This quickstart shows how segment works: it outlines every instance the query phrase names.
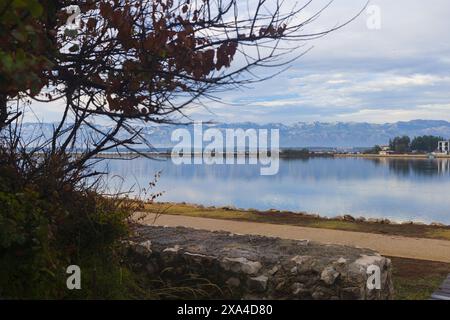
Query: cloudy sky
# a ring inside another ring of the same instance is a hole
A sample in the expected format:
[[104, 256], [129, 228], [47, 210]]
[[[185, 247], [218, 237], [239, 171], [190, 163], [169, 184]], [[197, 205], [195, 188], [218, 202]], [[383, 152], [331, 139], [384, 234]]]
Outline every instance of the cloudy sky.
[[[253, 121], [261, 123], [272, 122], [290, 123], [300, 121], [323, 121], [332, 122], [341, 121], [393, 122], [401, 120], [424, 119], [450, 120], [450, 14], [450, 0], [371, 0], [370, 5], [380, 9], [381, 29], [373, 28], [374, 11], [364, 12], [349, 25], [322, 38], [308, 43], [306, 47], [313, 47], [308, 54], [290, 65], [288, 70], [272, 79], [243, 89], [222, 93], [217, 96], [225, 103], [205, 102], [208, 108], [192, 108], [189, 113], [194, 119], [213, 120], [229, 122]], [[321, 17], [305, 31], [315, 31], [331, 27], [352, 17], [365, 5], [366, 0], [335, 0], [332, 6], [322, 13]], [[59, 105], [34, 108], [37, 116], [44, 120], [56, 121]], [[314, 6], [304, 12], [304, 18], [314, 12]], [[314, 0], [316, 8], [329, 1]], [[258, 75], [263, 76], [274, 70], [260, 70]], [[294, 0], [285, 0], [294, 4]]]

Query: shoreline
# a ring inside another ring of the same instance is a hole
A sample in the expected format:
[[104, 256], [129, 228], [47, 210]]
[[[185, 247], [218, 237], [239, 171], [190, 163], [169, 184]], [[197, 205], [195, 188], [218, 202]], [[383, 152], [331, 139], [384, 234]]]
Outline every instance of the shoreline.
[[[392, 154], [388, 155], [370, 154], [358, 154], [336, 153], [322, 153], [306, 155], [288, 155], [280, 153], [278, 158], [288, 160], [302, 159], [319, 158], [354, 158], [377, 159], [396, 159], [413, 160], [417, 159], [426, 160], [450, 159], [450, 155], [433, 155], [431, 156], [427, 154]], [[104, 159], [131, 159], [141, 157], [158, 158], [171, 158], [171, 154], [163, 152], [144, 152], [140, 153], [134, 152], [122, 153], [101, 153], [95, 156], [95, 158]], [[224, 157], [232, 155], [235, 157], [258, 157], [258, 154], [250, 153], [237, 153], [233, 154], [220, 154]], [[189, 155], [192, 157], [201, 157], [202, 153], [194, 153]], [[81, 154], [74, 153], [75, 157]]]
[[322, 228], [321, 229], [301, 226], [284, 225], [269, 223], [246, 221], [235, 221], [228, 219], [214, 219], [210, 218], [165, 214], [157, 216], [156, 214], [149, 214], [140, 223], [154, 226], [183, 227], [199, 230], [205, 230], [213, 232], [218, 231], [225, 231], [233, 234], [250, 235], [292, 240], [305, 240], [326, 245], [330, 244], [343, 246], [365, 248], [373, 250], [385, 256], [397, 256], [395, 257], [450, 263], [450, 240], [417, 238], [353, 231], [334, 230]]
[[450, 240], [450, 225], [439, 223], [432, 223], [428, 224], [409, 221], [401, 223], [396, 222], [385, 219], [372, 219], [358, 218], [348, 215], [329, 218], [303, 212], [297, 212], [274, 210], [275, 209], [263, 211], [252, 209], [240, 209], [229, 206], [219, 207], [207, 207], [202, 205], [183, 203], [161, 202], [150, 203], [144, 205], [144, 212], [151, 213], [198, 217], [217, 219], [222, 219], [246, 222], [256, 222], [324, 229], [361, 232], [418, 238]]
[[219, 209], [227, 211], [231, 211], [252, 213], [273, 214], [277, 213], [313, 218], [324, 220], [334, 220], [356, 222], [375, 223], [391, 225], [411, 225], [437, 227], [446, 227], [450, 228], [450, 224], [446, 224], [438, 221], [428, 222], [409, 220], [402, 221], [386, 218], [368, 218], [360, 216], [361, 217], [354, 216], [350, 214], [331, 216], [330, 217], [319, 215], [321, 214], [302, 211], [296, 211], [277, 209], [272, 208], [270, 209], [240, 208], [231, 205], [217, 206], [208, 206], [195, 203], [183, 202], [169, 202], [164, 201], [160, 202], [155, 202], [155, 204], [178, 205], [207, 210], [214, 210]]
[[431, 157], [427, 154], [416, 154], [418, 155], [410, 154], [393, 154], [389, 155], [367, 154], [334, 154], [334, 157], [339, 158], [343, 158], [347, 157], [352, 158], [384, 158], [405, 159], [431, 159], [429, 160], [438, 159], [450, 159], [450, 155], [434, 155]]

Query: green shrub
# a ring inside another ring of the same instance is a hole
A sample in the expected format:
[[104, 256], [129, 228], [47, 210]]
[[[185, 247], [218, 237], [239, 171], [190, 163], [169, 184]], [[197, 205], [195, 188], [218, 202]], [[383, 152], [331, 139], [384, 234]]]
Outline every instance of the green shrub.
[[[97, 183], [89, 184], [85, 177], [91, 174], [89, 167], [73, 167], [74, 158], [66, 154], [43, 152], [38, 154], [16, 148], [10, 148], [0, 140], [0, 299], [168, 299], [216, 296], [221, 290], [204, 279], [179, 278], [175, 279], [165, 278], [163, 274], [150, 279], [141, 264], [137, 263], [127, 254], [126, 239], [130, 237], [132, 230], [132, 216], [138, 210], [143, 209], [145, 203], [118, 196], [102, 196]], [[81, 290], [69, 290], [66, 285], [66, 280], [70, 276], [66, 271], [69, 265], [78, 265], [81, 270]], [[158, 177], [158, 173], [150, 184], [150, 189], [154, 186]], [[161, 194], [149, 194], [150, 202]]]
[[[9, 299], [24, 298], [56, 299], [69, 298], [127, 298], [127, 287], [133, 287], [133, 276], [122, 261], [121, 248], [121, 239], [129, 235], [129, 219], [136, 208], [136, 203], [125, 199], [101, 197], [93, 187], [85, 185], [82, 179], [75, 179], [64, 170], [70, 163], [70, 156], [43, 156], [33, 161], [25, 160], [23, 154], [12, 152], [3, 147], [0, 151], [0, 270], [0, 297]], [[82, 289], [70, 291], [66, 286], [66, 268], [71, 264], [79, 265], [82, 271]]]

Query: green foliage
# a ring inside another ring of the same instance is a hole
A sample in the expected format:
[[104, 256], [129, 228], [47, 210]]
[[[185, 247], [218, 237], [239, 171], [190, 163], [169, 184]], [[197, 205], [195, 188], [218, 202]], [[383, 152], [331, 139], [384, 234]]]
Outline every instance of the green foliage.
[[366, 154], [379, 154], [382, 150], [382, 149], [379, 145], [375, 145], [374, 147], [364, 152]]
[[[30, 90], [31, 95], [36, 95], [47, 82], [45, 74], [52, 66], [50, 59], [53, 55], [54, 47], [46, 28], [48, 24], [48, 17], [55, 14], [49, 9], [54, 7], [53, 0], [10, 0], [0, 2], [0, 94], [8, 95], [12, 97], [23, 91]], [[47, 10], [44, 13], [44, 6]]]
[[405, 153], [410, 151], [411, 150], [410, 147], [411, 139], [407, 136], [404, 136], [400, 137], [396, 137], [392, 140], [390, 140], [389, 145], [391, 150], [392, 150], [399, 153]]
[[[75, 182], [64, 181], [61, 188], [59, 172], [64, 172], [56, 164], [64, 166], [65, 160], [51, 161], [51, 170], [40, 162], [34, 167], [23, 167], [23, 162], [4, 150], [0, 151], [0, 270], [0, 298], [37, 298], [50, 299], [73, 298], [126, 298], [127, 288], [133, 286], [133, 276], [121, 260], [121, 240], [129, 234], [128, 219], [133, 212], [133, 202], [111, 198], [105, 198]], [[66, 286], [66, 268], [72, 264], [80, 265], [83, 275], [82, 290], [69, 291]]]
[[[24, 298], [36, 296], [45, 297], [44, 288], [50, 286], [57, 270], [55, 263], [57, 259], [50, 247], [50, 228], [44, 213], [45, 205], [39, 198], [38, 194], [34, 192], [10, 193], [5, 190], [0, 193], [0, 267], [2, 271], [0, 275], [0, 296], [9, 298], [16, 297], [20, 295]], [[54, 291], [53, 287], [48, 291]]]
[[425, 135], [423, 136], [415, 137], [411, 143], [411, 150], [413, 150], [421, 152], [432, 152], [436, 150], [438, 146], [438, 142], [444, 140], [444, 138], [430, 135]]
[[429, 135], [425, 135], [423, 136], [415, 137], [412, 141], [408, 136], [396, 137], [390, 141], [389, 145], [391, 150], [400, 153], [404, 153], [412, 151], [423, 152], [432, 152], [436, 150], [438, 146], [438, 142], [444, 140], [442, 137], [440, 137]]
[[298, 158], [304, 157], [308, 157], [312, 155], [312, 154], [308, 149], [304, 148], [302, 149], [286, 149], [281, 152], [281, 156], [284, 157], [290, 157], [295, 158], [300, 157]]

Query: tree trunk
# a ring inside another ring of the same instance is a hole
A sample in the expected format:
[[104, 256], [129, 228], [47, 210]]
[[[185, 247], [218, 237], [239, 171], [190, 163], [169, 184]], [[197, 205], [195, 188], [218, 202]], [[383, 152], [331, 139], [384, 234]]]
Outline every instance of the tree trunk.
[[1, 94], [0, 92], [0, 131], [5, 126], [8, 118], [7, 101], [7, 95], [5, 94]]

